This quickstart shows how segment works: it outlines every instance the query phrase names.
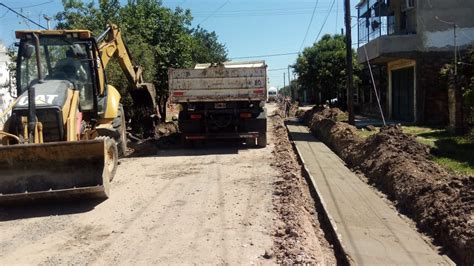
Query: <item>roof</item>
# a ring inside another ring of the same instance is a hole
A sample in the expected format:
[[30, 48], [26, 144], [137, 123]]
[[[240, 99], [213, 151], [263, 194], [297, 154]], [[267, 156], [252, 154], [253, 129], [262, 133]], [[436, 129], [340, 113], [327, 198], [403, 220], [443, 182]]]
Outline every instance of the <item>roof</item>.
[[21, 30], [15, 31], [16, 38], [18, 39], [22, 38], [27, 35], [29, 35], [33, 33], [35, 33], [39, 35], [59, 35], [78, 34], [79, 37], [84, 38], [90, 38], [92, 35], [91, 31], [87, 30], [84, 30], [77, 29], [73, 30]]
[[[266, 65], [264, 60], [258, 60], [254, 61], [230, 61], [222, 63], [225, 69], [226, 68], [246, 68], [261, 67], [265, 67]], [[218, 66], [219, 64], [210, 63], [206, 63], [204, 64], [196, 64], [195, 69], [203, 69], [208, 68], [212, 66]]]

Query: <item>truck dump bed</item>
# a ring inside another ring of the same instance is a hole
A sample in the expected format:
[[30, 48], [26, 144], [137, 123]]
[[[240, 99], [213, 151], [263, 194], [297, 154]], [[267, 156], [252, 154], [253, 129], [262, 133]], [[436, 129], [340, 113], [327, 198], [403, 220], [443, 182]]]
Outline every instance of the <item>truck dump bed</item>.
[[194, 69], [169, 69], [169, 83], [170, 99], [171, 103], [213, 102], [240, 101], [262, 101], [266, 100], [266, 79], [266, 66], [264, 61], [254, 61], [250, 62], [227, 62], [219, 65], [203, 64], [197, 64]]

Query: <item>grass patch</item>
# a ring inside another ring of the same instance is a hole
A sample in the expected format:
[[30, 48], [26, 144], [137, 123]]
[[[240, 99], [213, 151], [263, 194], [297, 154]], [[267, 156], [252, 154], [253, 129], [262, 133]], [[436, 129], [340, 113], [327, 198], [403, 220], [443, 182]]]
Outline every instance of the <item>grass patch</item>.
[[[429, 146], [431, 151], [433, 161], [448, 169], [449, 169], [459, 174], [474, 176], [474, 132], [463, 136], [459, 136], [451, 135], [446, 129], [413, 126], [403, 126], [402, 128], [404, 133], [415, 135], [417, 140], [422, 143]], [[366, 129], [360, 129], [357, 131], [360, 137], [366, 138], [378, 132], [378, 127], [376, 131], [370, 131]]]
[[375, 131], [371, 131], [364, 128], [361, 128], [357, 130], [358, 135], [363, 138], [367, 138], [379, 132], [379, 128], [375, 128], [377, 129]]

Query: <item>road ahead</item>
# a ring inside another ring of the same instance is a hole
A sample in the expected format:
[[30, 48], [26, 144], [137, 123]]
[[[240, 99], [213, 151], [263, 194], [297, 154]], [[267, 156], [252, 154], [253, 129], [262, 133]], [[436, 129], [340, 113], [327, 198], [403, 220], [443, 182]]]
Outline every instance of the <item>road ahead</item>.
[[[271, 232], [276, 219], [272, 206], [272, 184], [278, 172], [270, 166], [272, 159], [272, 144], [263, 149], [249, 149], [238, 143], [215, 143], [200, 149], [157, 150], [155, 156], [122, 159], [111, 187], [111, 198], [102, 202], [65, 203], [16, 208], [0, 209], [0, 263], [5, 265], [16, 264], [142, 264], [161, 263], [174, 264], [186, 262], [246, 264], [265, 260], [262, 256], [266, 250], [271, 250], [273, 243]], [[271, 133], [268, 141], [272, 143]]]

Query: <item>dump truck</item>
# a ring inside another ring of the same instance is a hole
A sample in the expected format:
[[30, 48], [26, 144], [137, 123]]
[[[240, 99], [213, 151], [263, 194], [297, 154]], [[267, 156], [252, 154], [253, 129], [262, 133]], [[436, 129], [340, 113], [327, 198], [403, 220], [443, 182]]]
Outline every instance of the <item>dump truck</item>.
[[248, 145], [263, 147], [267, 145], [267, 131], [265, 102], [267, 94], [267, 67], [264, 61], [253, 61], [251, 62], [228, 62], [216, 64], [197, 64], [194, 69], [169, 69], [169, 98], [171, 104], [177, 104], [180, 109], [178, 120], [178, 125], [184, 141], [199, 141], [207, 139], [238, 138], [245, 139]]
[[132, 64], [130, 55], [122, 39], [120, 31], [116, 25], [110, 24], [104, 32], [95, 39], [89, 30], [28, 30], [16, 32], [18, 50], [16, 74], [16, 88], [18, 96], [14, 102], [1, 116], [11, 111], [11, 115], [0, 132], [0, 204], [29, 201], [46, 198], [91, 197], [107, 198], [109, 194], [109, 182], [113, 179], [118, 163], [118, 157], [126, 151], [126, 130], [124, 110], [120, 102], [121, 96], [118, 90], [107, 82], [105, 70], [111, 58], [116, 57], [130, 84], [129, 91], [137, 107], [155, 109], [155, 90], [152, 84], [144, 83], [142, 77], [142, 69]]

